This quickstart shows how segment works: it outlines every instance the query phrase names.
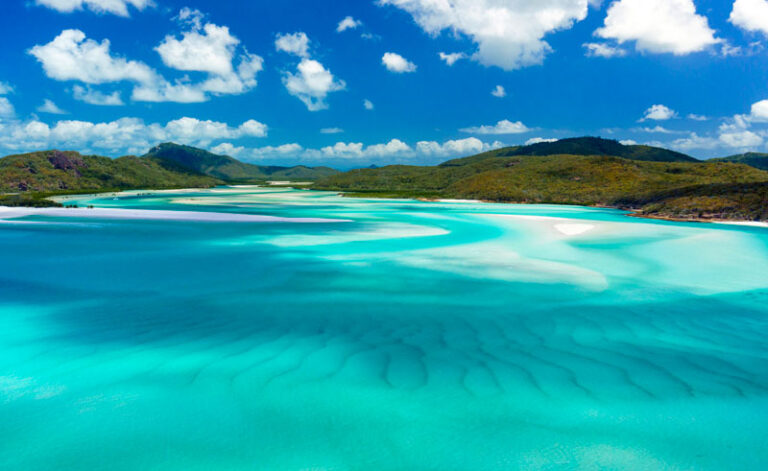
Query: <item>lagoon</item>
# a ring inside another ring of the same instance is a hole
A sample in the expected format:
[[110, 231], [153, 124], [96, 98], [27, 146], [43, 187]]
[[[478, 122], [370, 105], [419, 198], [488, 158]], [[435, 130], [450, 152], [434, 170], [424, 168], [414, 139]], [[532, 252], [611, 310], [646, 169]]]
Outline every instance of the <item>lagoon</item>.
[[768, 465], [768, 231], [762, 227], [665, 222], [631, 218], [621, 211], [579, 207], [343, 198], [333, 193], [261, 187], [222, 187], [214, 189], [70, 197], [68, 202], [97, 209], [0, 212], [0, 470], [260, 470], [761, 469]]

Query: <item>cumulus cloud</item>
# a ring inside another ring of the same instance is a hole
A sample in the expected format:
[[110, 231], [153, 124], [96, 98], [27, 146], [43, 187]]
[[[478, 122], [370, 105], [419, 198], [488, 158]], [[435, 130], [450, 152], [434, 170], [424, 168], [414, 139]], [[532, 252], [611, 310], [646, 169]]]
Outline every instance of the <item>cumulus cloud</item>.
[[492, 90], [491, 95], [498, 98], [503, 98], [507, 96], [507, 95], [506, 91], [504, 87], [500, 85], [498, 85]]
[[347, 16], [342, 20], [339, 23], [336, 30], [339, 33], [343, 32], [350, 29], [355, 29], [363, 24], [362, 22], [355, 19], [351, 16]]
[[468, 155], [475, 154], [502, 147], [501, 143], [497, 141], [490, 144], [484, 142], [474, 137], [464, 139], [450, 140], [441, 144], [435, 141], [422, 141], [417, 143], [416, 148], [420, 154], [427, 156], [438, 156], [443, 157], [459, 155]]
[[600, 57], [604, 58], [621, 57], [627, 55], [625, 50], [606, 43], [586, 43], [583, 45], [586, 49], [586, 55], [589, 57]]
[[610, 5], [603, 27], [595, 31], [595, 35], [602, 38], [614, 40], [621, 44], [634, 41], [637, 51], [653, 53], [670, 53], [676, 55], [684, 55], [701, 51], [722, 41], [715, 37], [715, 31], [710, 28], [707, 17], [697, 14], [693, 0], [616, 0]]
[[656, 104], [647, 109], [643, 117], [640, 121], [654, 120], [658, 121], [667, 120], [677, 117], [677, 113], [673, 110], [664, 105], [660, 104]]
[[759, 122], [768, 122], [768, 100], [763, 100], [753, 104], [751, 107], [751, 111], [749, 117], [751, 120]]
[[115, 91], [111, 93], [103, 93], [99, 91], [77, 85], [73, 86], [73, 95], [75, 99], [90, 104], [100, 106], [122, 106], [124, 103], [118, 91]]
[[302, 58], [309, 58], [309, 38], [303, 31], [291, 34], [278, 34], [275, 43], [276, 50], [279, 51], [295, 55]]
[[366, 145], [360, 142], [340, 142], [317, 149], [303, 147], [297, 143], [293, 143], [276, 146], [268, 146], [249, 149], [235, 146], [227, 142], [218, 145], [212, 148], [213, 152], [236, 156], [245, 160], [262, 160], [269, 159], [277, 161], [287, 159], [317, 162], [336, 162], [340, 164], [359, 161], [367, 162], [378, 161], [385, 163], [402, 162], [408, 162], [417, 159], [435, 159], [469, 155], [502, 147], [501, 142], [486, 143], [474, 137], [464, 139], [450, 140], [441, 143], [434, 141], [421, 141], [412, 146], [399, 139], [392, 139], [387, 142], [378, 144]]
[[768, 35], [768, 0], [736, 0], [733, 5], [733, 8], [729, 18], [729, 22], [746, 31], [763, 33], [764, 35]]
[[724, 132], [720, 134], [719, 139], [722, 143], [729, 147], [741, 149], [755, 148], [763, 144], [763, 137], [752, 131], [748, 130], [742, 130], [738, 131]]
[[41, 63], [46, 74], [50, 78], [60, 81], [78, 81], [89, 84], [100, 84], [112, 82], [127, 81], [145, 84], [150, 84], [159, 80], [157, 73], [144, 63], [133, 61], [117, 56], [113, 56], [110, 51], [110, 41], [106, 39], [99, 43], [91, 39], [87, 39], [84, 32], [74, 29], [65, 30], [48, 44], [35, 46], [28, 51], [33, 56]]
[[691, 133], [688, 137], [677, 139], [670, 144], [672, 148], [683, 151], [688, 151], [696, 149], [705, 149], [710, 150], [721, 146], [721, 142], [715, 138], [704, 136], [700, 136], [696, 133]]
[[333, 74], [317, 61], [310, 59], [302, 59], [297, 67], [297, 73], [285, 72], [283, 78], [283, 83], [290, 94], [300, 99], [307, 107], [309, 111], [317, 111], [329, 108], [325, 100], [329, 93], [346, 89], [346, 85], [344, 81], [336, 79]]
[[[131, 60], [112, 54], [110, 41], [106, 39], [100, 42], [88, 39], [82, 31], [73, 29], [64, 31], [48, 44], [35, 46], [28, 51], [40, 62], [47, 76], [57, 81], [76, 81], [90, 85], [124, 82], [134, 83], [132, 97], [133, 101], [194, 103], [208, 100], [209, 95], [238, 94], [245, 93], [257, 85], [256, 77], [263, 67], [263, 58], [245, 51], [237, 56], [238, 66], [234, 65], [235, 53], [240, 41], [229, 33], [228, 28], [210, 24], [201, 25], [202, 14], [196, 10], [182, 10], [183, 23], [193, 29], [182, 32], [181, 40], [170, 34], [155, 48], [166, 66], [177, 70], [204, 73], [208, 77], [198, 82], [193, 82], [186, 78], [182, 81], [169, 82], [156, 71], [142, 62]], [[111, 97], [110, 104], [116, 104], [117, 100]]]
[[36, 120], [25, 122], [15, 121], [5, 126], [0, 132], [0, 148], [16, 151], [28, 151], [54, 147], [114, 153], [142, 153], [157, 142], [168, 141], [194, 145], [207, 146], [213, 141], [249, 137], [265, 137], [267, 133], [267, 126], [255, 120], [247, 121], [238, 126], [231, 126], [225, 123], [186, 117], [171, 121], [163, 125], [158, 123], [146, 124], [142, 119], [126, 117], [114, 121], [97, 123], [75, 120], [67, 120], [59, 121], [52, 125]]
[[63, 110], [58, 106], [50, 99], [45, 99], [43, 104], [37, 107], [36, 109], [38, 112], [52, 114], [67, 114], [67, 112]]
[[407, 73], [416, 72], [417, 66], [400, 55], [392, 52], [386, 52], [382, 58], [382, 63], [390, 72], [399, 73]]
[[0, 95], [4, 95], [9, 94], [13, 92], [13, 87], [9, 84], [4, 82], [0, 82]]
[[507, 120], [502, 120], [494, 125], [485, 125], [460, 129], [461, 132], [474, 134], [493, 135], [514, 134], [518, 134], [530, 132], [532, 130], [519, 121], [515, 122]]
[[131, 6], [140, 11], [152, 5], [152, 0], [34, 0], [37, 5], [44, 6], [58, 11], [64, 13], [69, 13], [79, 10], [88, 9], [96, 13], [103, 14], [112, 14], [125, 17], [129, 17], [129, 12], [128, 7]]
[[455, 34], [467, 36], [478, 46], [471, 58], [487, 66], [498, 66], [508, 71], [541, 63], [552, 48], [544, 39], [546, 35], [557, 31], [571, 28], [573, 24], [586, 18], [590, 2], [586, 0], [464, 0], [441, 1], [428, 0], [378, 0], [379, 5], [391, 5], [410, 13], [419, 26], [432, 36], [446, 30]]
[[370, 100], [366, 99], [363, 101], [363, 105], [365, 109], [370, 111], [374, 109], [375, 107], [373, 103]]
[[709, 117], [703, 115], [693, 114], [687, 114], [687, 118], [694, 121], [708, 121]]
[[306, 105], [309, 111], [317, 111], [329, 108], [326, 102], [327, 94], [346, 89], [346, 83], [342, 80], [338, 79], [318, 61], [310, 58], [309, 51], [309, 39], [305, 33], [298, 32], [291, 34], [279, 34], [275, 42], [276, 50], [297, 56], [301, 58], [295, 73], [287, 71], [283, 73], [282, 82], [289, 93], [298, 98]]
[[462, 52], [454, 53], [449, 53], [439, 52], [440, 59], [444, 61], [449, 66], [453, 66], [457, 61], [468, 58], [467, 54]]

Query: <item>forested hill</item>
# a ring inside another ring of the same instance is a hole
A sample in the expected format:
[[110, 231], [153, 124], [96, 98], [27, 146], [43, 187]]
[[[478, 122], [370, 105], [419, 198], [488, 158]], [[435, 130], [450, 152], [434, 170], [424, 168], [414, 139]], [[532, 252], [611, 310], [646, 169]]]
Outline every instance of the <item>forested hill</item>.
[[327, 167], [279, 167], [259, 166], [240, 162], [230, 157], [214, 154], [204, 150], [170, 143], [158, 145], [143, 157], [129, 156], [114, 159], [92, 155], [82, 155], [78, 152], [53, 150], [13, 155], [0, 158], [0, 193], [31, 192], [56, 192], [61, 191], [196, 187], [208, 187], [224, 183], [243, 182], [259, 183], [268, 180], [313, 180], [340, 172]]
[[[689, 219], [717, 219], [768, 220], [768, 172], [743, 164], [726, 162], [700, 161], [674, 152], [652, 147], [614, 145], [600, 138], [568, 139], [562, 147], [549, 143], [497, 150], [461, 159], [457, 159], [432, 167], [398, 166], [355, 170], [318, 181], [314, 188], [375, 196], [477, 199], [496, 202], [572, 204], [613, 207], [637, 210], [652, 216]], [[599, 154], [588, 155], [572, 154], [537, 155], [547, 149], [568, 149], [587, 152], [594, 143], [607, 152], [613, 149], [622, 156]]]
[[441, 164], [445, 166], [462, 165], [468, 161], [476, 161], [486, 157], [542, 156], [553, 155], [571, 155], [594, 156], [605, 155], [625, 158], [630, 160], [668, 162], [699, 162], [699, 160], [685, 154], [662, 148], [643, 145], [626, 145], [614, 140], [605, 139], [597, 137], [579, 137], [559, 140], [551, 142], [542, 142], [524, 146], [508, 147], [466, 158], [452, 160]]

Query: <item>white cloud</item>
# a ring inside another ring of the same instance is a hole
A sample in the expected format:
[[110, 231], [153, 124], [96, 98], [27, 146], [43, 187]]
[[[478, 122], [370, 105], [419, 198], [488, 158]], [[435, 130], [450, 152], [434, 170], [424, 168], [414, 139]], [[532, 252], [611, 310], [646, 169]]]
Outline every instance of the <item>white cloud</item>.
[[0, 96], [0, 118], [9, 118], [15, 116], [15, 109], [11, 102], [5, 97]]
[[366, 110], [373, 110], [375, 107], [373, 103], [370, 100], [366, 99], [363, 101], [363, 105]]
[[653, 120], [660, 121], [664, 120], [668, 120], [676, 117], [677, 113], [673, 110], [664, 105], [660, 104], [655, 104], [645, 111], [643, 118], [639, 121]]
[[102, 14], [109, 13], [125, 17], [129, 16], [128, 6], [132, 6], [140, 11], [154, 4], [151, 0], [35, 0], [35, 4], [51, 8], [63, 13], [68, 13], [86, 8], [96, 13]]
[[386, 52], [382, 58], [382, 63], [390, 72], [399, 73], [407, 73], [416, 72], [417, 66], [400, 55], [392, 52]]
[[439, 56], [441, 60], [445, 61], [448, 66], [453, 66], [457, 61], [468, 58], [467, 54], [462, 52], [454, 53], [449, 53], [439, 52]]
[[675, 140], [670, 145], [670, 147], [683, 151], [687, 151], [695, 149], [705, 149], [710, 150], [719, 147], [721, 144], [719, 140], [714, 138], [699, 135], [695, 133], [691, 133], [688, 137]]
[[295, 55], [302, 58], [309, 58], [309, 38], [303, 31], [291, 34], [278, 34], [275, 43], [276, 50]]
[[331, 127], [333, 128], [324, 128], [320, 130], [321, 135], [322, 134], [339, 134], [344, 132], [344, 130], [340, 128], [336, 127]]
[[0, 82], [0, 95], [4, 95], [12, 93], [14, 89], [13, 88], [10, 84], [4, 82]]
[[589, 0], [441, 0], [378, 0], [379, 5], [392, 5], [410, 13], [421, 28], [430, 34], [436, 35], [445, 30], [468, 36], [479, 47], [471, 58], [484, 65], [500, 67], [509, 70], [542, 63], [545, 57], [553, 48], [543, 39], [548, 33], [571, 28], [573, 24], [587, 17]]
[[649, 133], [664, 134], [673, 134], [680, 133], [679, 131], [675, 131], [671, 130], [659, 125], [653, 127], [645, 127], [633, 130], [639, 132]]
[[715, 36], [715, 31], [710, 28], [706, 17], [697, 14], [693, 0], [616, 0], [611, 4], [603, 27], [596, 31], [595, 35], [602, 38], [616, 40], [619, 44], [634, 41], [637, 51], [653, 53], [671, 53], [675, 55], [683, 55], [701, 51], [720, 42]]
[[589, 57], [601, 57], [605, 58], [620, 57], [627, 55], [625, 50], [606, 43], [586, 43], [583, 45], [587, 50], [586, 55]]
[[[239, 40], [230, 34], [228, 28], [211, 24], [199, 25], [203, 14], [186, 9], [178, 17], [187, 19], [183, 23], [195, 29], [183, 32], [181, 39], [168, 35], [156, 49], [166, 66], [179, 70], [205, 73], [208, 78], [196, 83], [185, 77], [182, 81], [170, 83], [154, 70], [142, 62], [125, 59], [111, 53], [109, 39], [98, 42], [87, 38], [83, 32], [78, 30], [65, 30], [48, 44], [35, 46], [29, 51], [42, 65], [47, 77], [61, 81], [77, 81], [91, 85], [96, 85], [126, 81], [134, 84], [132, 95], [133, 101], [193, 103], [207, 101], [209, 94], [243, 94], [257, 85], [256, 76], [263, 68], [263, 58], [245, 51], [238, 56], [238, 67], [234, 67], [233, 61]], [[110, 98], [110, 104], [117, 104], [115, 98]]]
[[768, 100], [763, 100], [753, 104], [751, 107], [751, 113], [749, 116], [753, 121], [760, 122], [768, 122]]
[[485, 125], [460, 129], [461, 132], [467, 133], [489, 135], [518, 134], [530, 132], [531, 130], [520, 121], [514, 122], [507, 120], [503, 120], [493, 125]]
[[39, 106], [36, 110], [41, 113], [58, 114], [67, 114], [67, 112], [58, 107], [53, 101], [49, 99], [45, 99], [43, 104]]
[[195, 71], [206, 72], [217, 75], [228, 75], [233, 73], [232, 59], [236, 48], [240, 41], [229, 33], [229, 29], [225, 26], [219, 26], [209, 23], [203, 27], [202, 31], [196, 30], [182, 32], [182, 39], [178, 39], [170, 34], [155, 48], [166, 66], [183, 71]]
[[742, 149], [755, 148], [763, 144], [764, 141], [762, 137], [754, 132], [747, 130], [743, 130], [741, 131], [720, 133], [719, 139], [722, 143], [729, 147]]
[[352, 16], [348, 16], [339, 22], [336, 31], [339, 33], [343, 32], [349, 29], [355, 29], [362, 25], [362, 21], [355, 20]]
[[63, 30], [54, 40], [47, 44], [34, 46], [29, 51], [42, 65], [47, 76], [55, 80], [64, 81], [74, 80], [89, 84], [100, 84], [112, 82], [129, 81], [144, 84], [149, 84], [157, 82], [159, 78], [155, 71], [143, 63], [136, 61], [131, 61], [121, 57], [112, 56], [110, 50], [110, 41], [105, 39], [101, 43], [87, 38], [82, 31], [74, 29]]
[[507, 95], [506, 91], [504, 87], [500, 85], [497, 85], [491, 93], [492, 96], [499, 98], [503, 98], [507, 96]]
[[330, 71], [325, 68], [322, 64], [314, 60], [305, 58], [301, 60], [297, 68], [297, 73], [284, 72], [283, 83], [290, 94], [295, 96], [301, 100], [307, 107], [311, 111], [315, 111], [327, 109], [329, 105], [324, 101], [329, 93], [346, 89], [346, 85], [344, 81], [336, 79]]
[[247, 121], [236, 127], [231, 126], [225, 123], [186, 117], [171, 121], [163, 125], [158, 123], [146, 124], [141, 119], [125, 117], [111, 122], [96, 123], [74, 120], [63, 120], [51, 125], [35, 120], [24, 123], [16, 121], [0, 130], [0, 148], [23, 151], [37, 150], [44, 148], [59, 147], [84, 151], [96, 150], [100, 152], [123, 153], [142, 153], [158, 142], [169, 141], [207, 147], [212, 141], [250, 137], [264, 137], [267, 133], [267, 126], [254, 120]]
[[246, 148], [242, 146], [235, 146], [229, 142], [225, 142], [211, 148], [210, 151], [215, 154], [224, 155], [232, 157], [236, 157], [246, 152]]
[[77, 85], [73, 86], [73, 95], [75, 99], [90, 104], [100, 106], [122, 106], [124, 103], [118, 91], [107, 94], [99, 91]]
[[416, 148], [420, 154], [427, 156], [440, 156], [444, 157], [458, 155], [471, 155], [502, 147], [503, 146], [499, 141], [489, 144], [473, 137], [463, 139], [446, 141], [442, 144], [434, 141], [422, 141], [417, 143]]
[[284, 72], [282, 81], [288, 92], [302, 101], [307, 107], [309, 111], [317, 111], [327, 109], [326, 97], [330, 93], [346, 89], [345, 82], [337, 78], [319, 62], [309, 58], [309, 39], [305, 33], [298, 32], [291, 34], [279, 34], [275, 42], [276, 50], [295, 55], [301, 58], [296, 73]]
[[638, 145], [638, 142], [634, 140], [628, 139], [627, 139], [619, 141], [621, 145], [630, 146]]
[[729, 22], [747, 31], [754, 32], [760, 32], [768, 36], [768, 0], [736, 0], [733, 5], [733, 8], [729, 18]]
[[536, 137], [530, 139], [525, 142], [525, 145], [531, 145], [541, 143], [547, 143], [556, 142], [559, 140], [555, 138], [546, 138]]
[[690, 114], [686, 117], [689, 119], [695, 121], [708, 121], [709, 119], [709, 117], [702, 115], [694, 114]]

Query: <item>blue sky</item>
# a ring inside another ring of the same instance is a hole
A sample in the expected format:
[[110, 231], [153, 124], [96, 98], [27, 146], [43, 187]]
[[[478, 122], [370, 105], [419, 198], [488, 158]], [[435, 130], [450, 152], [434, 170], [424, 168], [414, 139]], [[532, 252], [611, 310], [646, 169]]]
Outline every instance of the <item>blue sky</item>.
[[0, 155], [57, 147], [107, 155], [141, 154], [160, 141], [174, 141], [199, 146], [255, 163], [354, 166], [389, 163], [427, 164], [500, 146], [582, 135], [598, 135], [624, 141], [667, 146], [700, 157], [722, 156], [749, 150], [768, 151], [768, 49], [768, 0], [450, 0], [441, 5], [425, 0], [283, 1], [71, 0], [3, 0], [0, 10]]

